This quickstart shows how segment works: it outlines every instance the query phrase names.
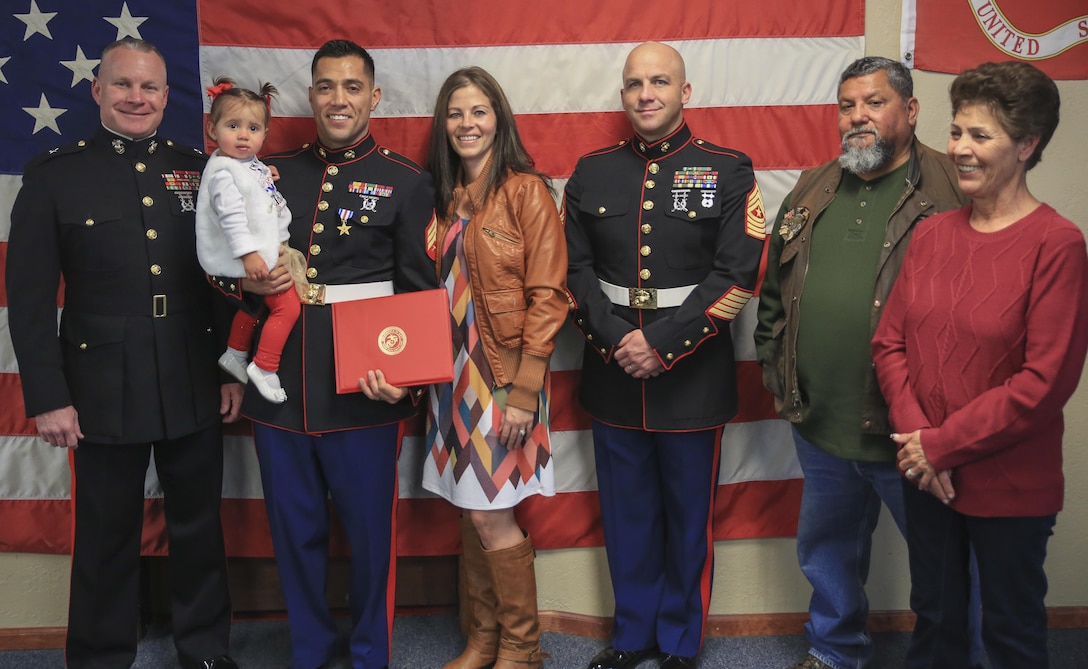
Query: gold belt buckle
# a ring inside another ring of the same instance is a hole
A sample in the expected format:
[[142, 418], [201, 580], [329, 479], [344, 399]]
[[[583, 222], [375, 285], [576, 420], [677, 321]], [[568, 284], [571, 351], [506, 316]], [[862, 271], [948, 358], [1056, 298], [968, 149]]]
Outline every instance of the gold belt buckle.
[[308, 283], [305, 301], [307, 304], [321, 306], [325, 304], [326, 284]]
[[629, 307], [639, 309], [657, 309], [657, 288], [628, 288], [629, 300]]
[[167, 296], [164, 294], [153, 295], [153, 318], [161, 318], [167, 316]]

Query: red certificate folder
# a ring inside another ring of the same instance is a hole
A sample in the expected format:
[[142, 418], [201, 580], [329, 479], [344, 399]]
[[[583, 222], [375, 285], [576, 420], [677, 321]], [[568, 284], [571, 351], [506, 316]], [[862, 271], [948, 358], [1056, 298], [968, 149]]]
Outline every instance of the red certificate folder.
[[333, 303], [332, 315], [337, 394], [361, 392], [359, 381], [370, 370], [381, 370], [389, 383], [401, 387], [451, 381], [453, 377], [453, 359], [448, 298], [446, 289], [432, 289], [389, 296]]

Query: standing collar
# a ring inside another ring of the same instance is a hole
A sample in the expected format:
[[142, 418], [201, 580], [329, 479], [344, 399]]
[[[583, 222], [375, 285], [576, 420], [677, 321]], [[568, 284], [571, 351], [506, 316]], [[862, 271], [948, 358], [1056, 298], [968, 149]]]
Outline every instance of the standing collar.
[[155, 134], [139, 140], [135, 140], [118, 134], [103, 126], [96, 135], [96, 139], [115, 153], [130, 158], [135, 157], [142, 158], [155, 154], [162, 146]]
[[356, 143], [352, 145], [335, 149], [324, 147], [318, 139], [312, 145], [312, 151], [322, 162], [333, 164], [339, 164], [353, 161], [366, 155], [375, 149], [376, 145], [373, 135], [368, 132], [366, 136]]
[[631, 140], [633, 150], [647, 160], [656, 160], [670, 155], [678, 151], [689, 143], [692, 137], [691, 132], [685, 121], [673, 133], [655, 142], [651, 143], [644, 140], [635, 133]]

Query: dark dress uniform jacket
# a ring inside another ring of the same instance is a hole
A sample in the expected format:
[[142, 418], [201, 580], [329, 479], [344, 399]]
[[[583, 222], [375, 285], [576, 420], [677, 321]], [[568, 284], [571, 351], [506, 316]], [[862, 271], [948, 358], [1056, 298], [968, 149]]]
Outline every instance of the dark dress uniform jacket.
[[[376, 144], [370, 134], [358, 144], [336, 150], [326, 149], [318, 143], [262, 159], [279, 170], [278, 190], [283, 194], [294, 216], [290, 226], [290, 244], [307, 258], [307, 276], [311, 283], [346, 284], [393, 281], [396, 293], [437, 287], [434, 266], [426, 251], [426, 231], [433, 218], [434, 199], [430, 176], [410, 160]], [[409, 400], [394, 405], [367, 399], [362, 393], [336, 394], [331, 305], [302, 304], [302, 312], [285, 344], [278, 374], [289, 399], [281, 405], [268, 402], [257, 393], [248, 391], [243, 401], [242, 413], [257, 422], [297, 432], [316, 433], [388, 424], [412, 415], [416, 409]]]
[[[102, 128], [92, 139], [58, 149], [30, 161], [13, 209], [7, 268], [10, 326], [28, 417], [73, 404], [86, 440], [98, 443], [142, 443], [186, 435], [219, 423], [219, 375], [216, 363], [220, 341], [213, 331], [213, 295], [198, 264], [195, 249], [195, 196], [206, 157], [201, 152], [155, 137], [135, 142], [120, 138]], [[56, 324], [58, 285], [62, 272], [64, 279], [63, 311], [58, 339]]]
[[[576, 306], [572, 318], [586, 338], [580, 394], [581, 403], [594, 418], [610, 425], [661, 431], [696, 430], [722, 425], [735, 415], [737, 408], [736, 372], [729, 324], [754, 291], [765, 235], [763, 205], [749, 157], [693, 137], [686, 124], [668, 137], [651, 145], [636, 137], [581, 157], [566, 187], [565, 207], [569, 260], [568, 288]], [[613, 359], [617, 344], [627, 332], [640, 327], [667, 371], [654, 378], [639, 380], [628, 375]], [[602, 291], [598, 279], [627, 288], [667, 288], [696, 286], [678, 307], [646, 309], [615, 305]]]

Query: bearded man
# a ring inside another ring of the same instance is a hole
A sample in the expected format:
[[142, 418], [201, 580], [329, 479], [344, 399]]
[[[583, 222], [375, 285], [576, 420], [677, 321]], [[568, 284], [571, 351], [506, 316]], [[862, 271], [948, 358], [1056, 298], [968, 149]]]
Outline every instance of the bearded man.
[[838, 159], [803, 172], [771, 227], [767, 269], [761, 291], [755, 340], [766, 387], [775, 395], [778, 413], [793, 424], [793, 438], [805, 480], [797, 536], [800, 567], [813, 588], [805, 631], [810, 647], [808, 656], [790, 669], [853, 669], [864, 666], [872, 656], [872, 642], [866, 630], [868, 602], [864, 588], [869, 570], [872, 537], [883, 501], [900, 529], [905, 532], [901, 483], [886, 405], [871, 365], [870, 342], [916, 224], [925, 217], [966, 204], [949, 158], [917, 142], [915, 128], [919, 110], [909, 69], [888, 58], [864, 57], [849, 65], [841, 75], [838, 95], [841, 154]]

